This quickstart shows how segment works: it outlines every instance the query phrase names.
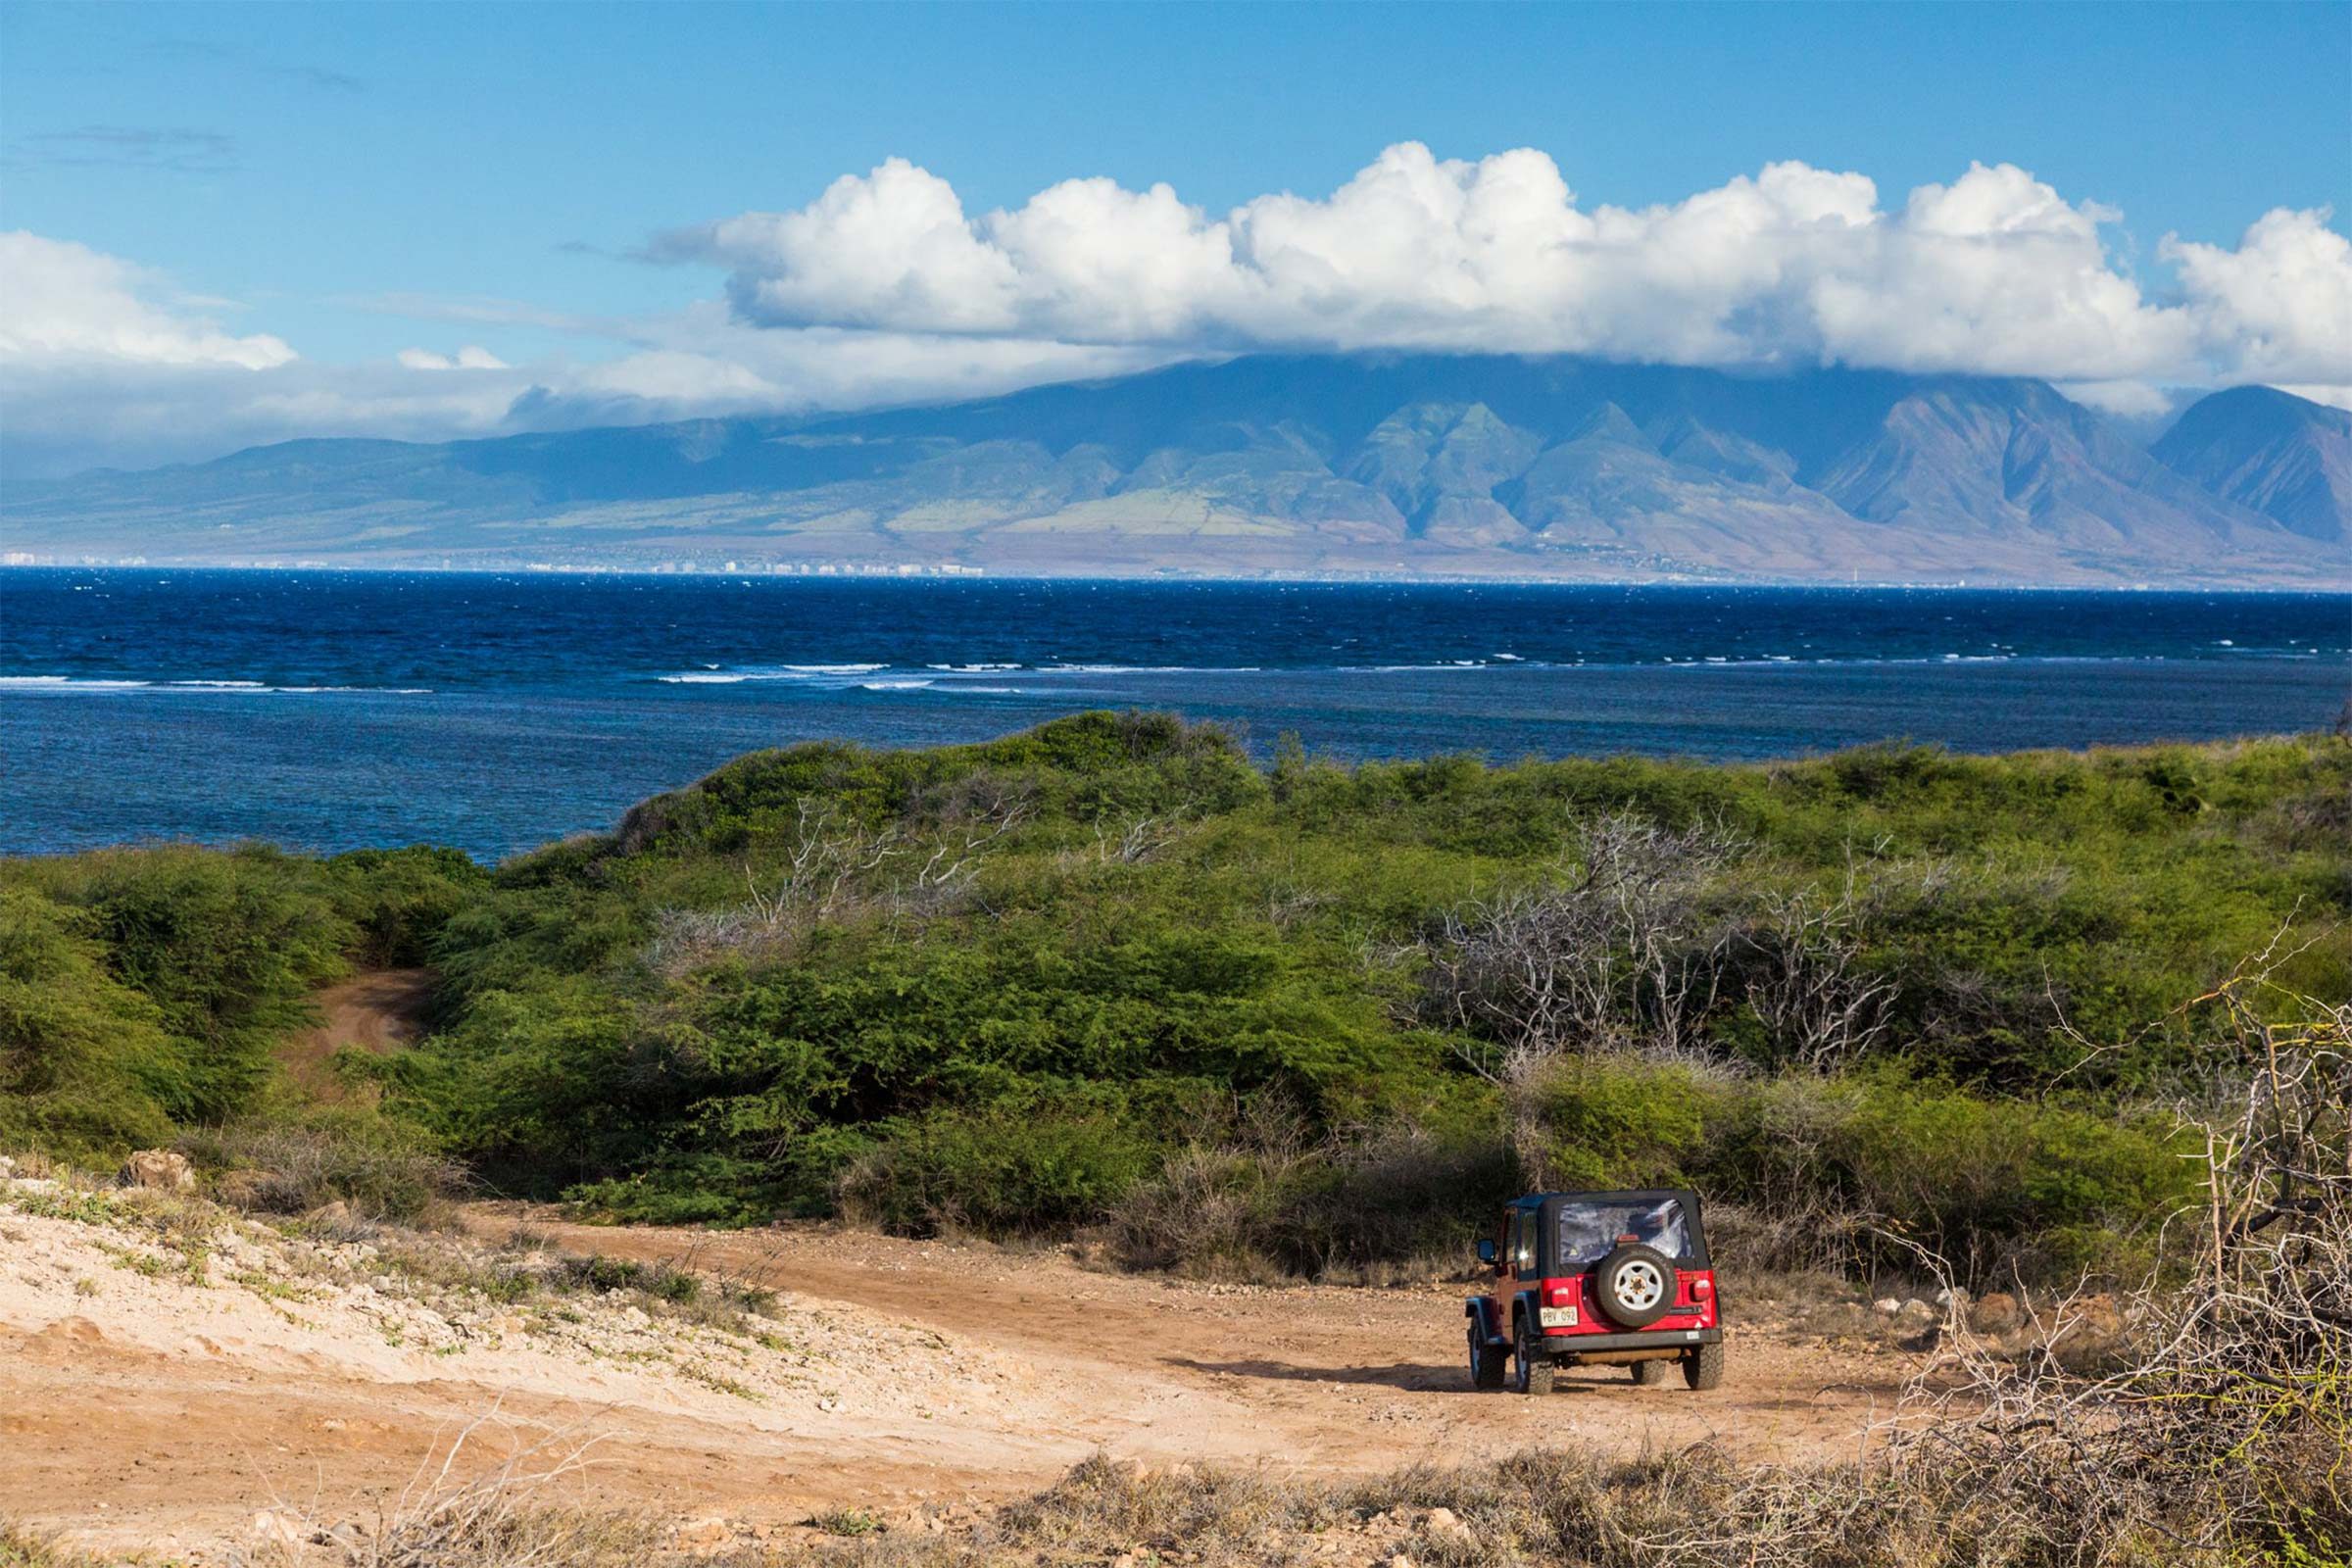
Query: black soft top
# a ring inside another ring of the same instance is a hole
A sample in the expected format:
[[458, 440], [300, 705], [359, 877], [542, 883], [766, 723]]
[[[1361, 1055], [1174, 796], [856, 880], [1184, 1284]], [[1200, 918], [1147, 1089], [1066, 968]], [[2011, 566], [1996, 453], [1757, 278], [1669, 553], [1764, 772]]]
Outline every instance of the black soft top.
[[1689, 1189], [1634, 1189], [1630, 1190], [1545, 1192], [1526, 1195], [1512, 1201], [1511, 1208], [1542, 1208], [1544, 1212], [1541, 1232], [1545, 1265], [1549, 1267], [1557, 1228], [1555, 1216], [1559, 1207], [1570, 1202], [1655, 1204], [1671, 1200], [1680, 1203], [1689, 1232], [1689, 1250], [1684, 1260], [1686, 1267], [1701, 1270], [1710, 1268], [1703, 1227], [1701, 1200], [1696, 1191]]

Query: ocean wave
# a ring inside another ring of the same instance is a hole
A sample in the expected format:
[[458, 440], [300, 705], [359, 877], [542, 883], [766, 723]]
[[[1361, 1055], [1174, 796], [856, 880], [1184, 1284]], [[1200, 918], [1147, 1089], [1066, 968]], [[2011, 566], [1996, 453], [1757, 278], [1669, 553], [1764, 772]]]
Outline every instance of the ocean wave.
[[91, 677], [53, 675], [0, 675], [0, 690], [63, 692], [124, 691], [219, 695], [300, 695], [313, 694], [433, 695], [434, 688], [384, 687], [323, 684], [274, 685], [259, 681], [199, 678], [161, 680], [122, 677]]
[[656, 676], [659, 682], [666, 684], [736, 684], [748, 682], [818, 682], [850, 679], [887, 669], [889, 664], [876, 662], [852, 663], [751, 665], [735, 668], [706, 664], [691, 670]]
[[1023, 665], [1017, 662], [976, 662], [959, 664], [946, 663], [928, 663], [925, 667], [937, 671], [959, 674], [1007, 672], [1022, 669]]
[[[1372, 673], [1383, 674], [1461, 671], [1494, 667], [1482, 662], [1476, 661], [1449, 661], [1432, 663], [1399, 663], [1337, 666], [1339, 673]], [[1543, 665], [1530, 663], [1530, 667], [1547, 667]]]
[[1262, 672], [1262, 666], [1138, 665], [1105, 663], [1055, 663], [1039, 666], [1037, 673], [1054, 674], [1230, 674]]
[[918, 690], [932, 688], [937, 682], [927, 678], [904, 678], [858, 683], [860, 690], [878, 692]]
[[60, 675], [0, 675], [0, 689], [50, 690], [112, 690], [149, 688], [153, 683], [146, 680], [66, 676]]

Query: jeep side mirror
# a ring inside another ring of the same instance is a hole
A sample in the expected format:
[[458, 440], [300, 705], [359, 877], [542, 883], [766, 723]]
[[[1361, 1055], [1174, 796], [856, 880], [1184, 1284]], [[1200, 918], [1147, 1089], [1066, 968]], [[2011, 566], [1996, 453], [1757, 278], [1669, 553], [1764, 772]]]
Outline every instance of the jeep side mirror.
[[1491, 1265], [1497, 1261], [1497, 1248], [1494, 1239], [1480, 1239], [1477, 1245], [1477, 1255], [1480, 1262]]

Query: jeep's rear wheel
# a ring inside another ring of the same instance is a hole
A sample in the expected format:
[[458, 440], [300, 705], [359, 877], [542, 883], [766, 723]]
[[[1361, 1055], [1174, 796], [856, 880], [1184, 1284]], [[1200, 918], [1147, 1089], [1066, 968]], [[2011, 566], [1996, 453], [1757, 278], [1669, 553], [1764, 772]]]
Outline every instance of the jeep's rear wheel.
[[1631, 1367], [1633, 1381], [1638, 1385], [1648, 1387], [1661, 1386], [1666, 1382], [1672, 1363], [1664, 1359], [1635, 1361]]
[[1538, 1396], [1551, 1394], [1554, 1385], [1555, 1367], [1551, 1359], [1535, 1348], [1534, 1340], [1526, 1316], [1518, 1320], [1515, 1337], [1516, 1388], [1523, 1395]]
[[1701, 1346], [1686, 1353], [1683, 1359], [1683, 1370], [1688, 1387], [1695, 1392], [1715, 1390], [1721, 1383], [1725, 1362], [1724, 1346], [1718, 1342]]
[[1501, 1390], [1506, 1380], [1506, 1355], [1488, 1341], [1481, 1322], [1474, 1319], [1469, 1325], [1467, 1333], [1469, 1369], [1473, 1388], [1483, 1391]]

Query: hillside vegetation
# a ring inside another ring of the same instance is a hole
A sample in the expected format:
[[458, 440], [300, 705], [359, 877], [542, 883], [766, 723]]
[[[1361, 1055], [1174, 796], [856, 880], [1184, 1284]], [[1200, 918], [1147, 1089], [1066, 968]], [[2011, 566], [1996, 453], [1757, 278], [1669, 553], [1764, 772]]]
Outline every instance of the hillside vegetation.
[[[2239, 1093], [2196, 1002], [2250, 954], [2270, 949], [2280, 995], [2352, 996], [2352, 747], [2318, 738], [1991, 759], [1888, 747], [1760, 768], [1620, 760], [1491, 765], [1469, 757], [1339, 767], [1289, 748], [1262, 769], [1226, 734], [1164, 715], [1095, 713], [979, 746], [892, 753], [827, 743], [756, 754], [632, 810], [612, 833], [568, 840], [490, 869], [427, 848], [314, 859], [264, 849], [149, 848], [0, 863], [0, 1141], [92, 1160], [176, 1137], [214, 1164], [237, 1164], [265, 1129], [299, 1128], [374, 1202], [406, 1200], [382, 1173], [395, 1153], [461, 1161], [496, 1191], [571, 1200], [611, 1216], [729, 1223], [840, 1212], [901, 1231], [1091, 1235], [1127, 1263], [1213, 1272], [1364, 1273], [1464, 1250], [1487, 1205], [1526, 1184], [1694, 1183], [1720, 1207], [1725, 1250], [1752, 1260], [1867, 1269], [1916, 1240], [1975, 1279], [2126, 1270], [2150, 1256], [2154, 1227], [2196, 1193], [2176, 1111]], [[379, 1092], [314, 1108], [271, 1075], [270, 1054], [317, 986], [356, 964], [431, 964], [440, 980], [432, 1032], [416, 1051], [339, 1063]]]

